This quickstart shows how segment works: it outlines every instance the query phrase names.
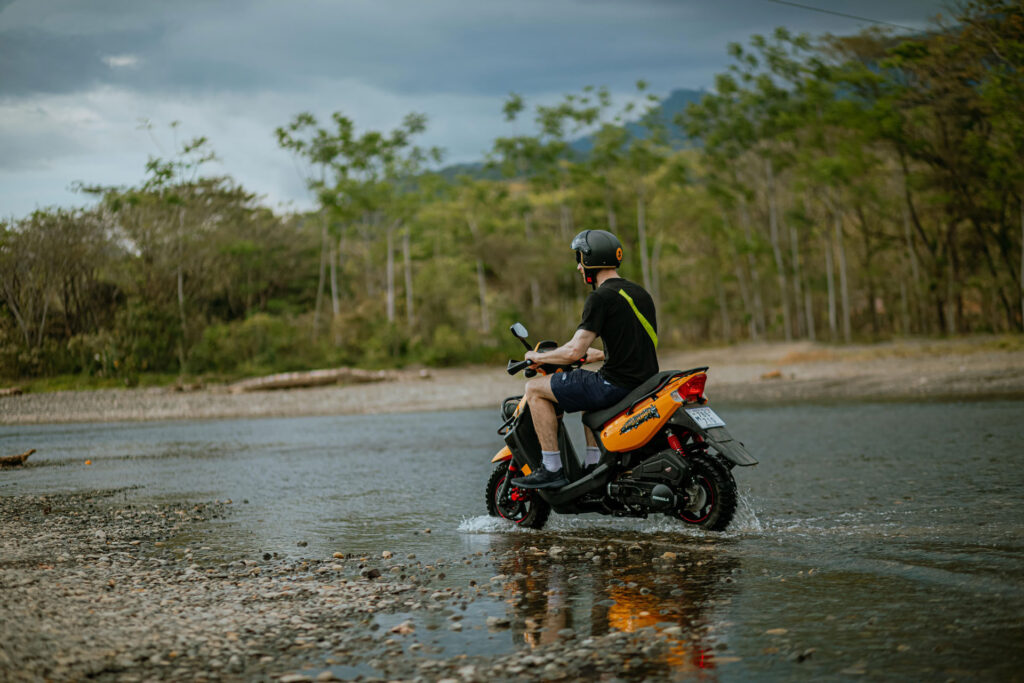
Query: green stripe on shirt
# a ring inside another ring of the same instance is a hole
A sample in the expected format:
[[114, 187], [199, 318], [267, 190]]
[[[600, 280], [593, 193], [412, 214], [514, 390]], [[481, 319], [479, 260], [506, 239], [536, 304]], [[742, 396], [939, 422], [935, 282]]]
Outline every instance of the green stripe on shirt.
[[633, 300], [624, 290], [621, 289], [617, 291], [627, 301], [641, 324], [647, 332], [653, 342], [655, 349], [657, 349], [658, 343], [657, 335], [653, 327], [638, 309]]

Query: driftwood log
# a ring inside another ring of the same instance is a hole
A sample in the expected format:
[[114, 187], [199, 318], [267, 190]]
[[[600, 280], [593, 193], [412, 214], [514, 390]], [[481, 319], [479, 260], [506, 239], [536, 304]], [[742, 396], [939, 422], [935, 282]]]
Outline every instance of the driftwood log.
[[[316, 387], [340, 383], [366, 383], [386, 381], [394, 381], [407, 378], [408, 374], [391, 370], [370, 370], [345, 367], [339, 368], [300, 372], [283, 373], [239, 381], [229, 386], [231, 393], [285, 389]], [[420, 373], [419, 377], [428, 377], [425, 371]]]
[[31, 449], [19, 455], [6, 456], [0, 457], [0, 467], [14, 467], [23, 465], [29, 456], [36, 452], [36, 449]]

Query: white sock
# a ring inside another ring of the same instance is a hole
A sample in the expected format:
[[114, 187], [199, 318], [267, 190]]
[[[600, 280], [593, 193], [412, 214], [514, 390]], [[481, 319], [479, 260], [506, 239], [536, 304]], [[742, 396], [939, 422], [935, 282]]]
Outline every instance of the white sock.
[[560, 451], [542, 451], [543, 466], [547, 470], [553, 472], [561, 471], [562, 465], [560, 455]]
[[600, 448], [595, 446], [594, 447], [588, 446], [585, 453], [585, 459], [584, 463], [586, 466], [599, 464], [600, 456]]

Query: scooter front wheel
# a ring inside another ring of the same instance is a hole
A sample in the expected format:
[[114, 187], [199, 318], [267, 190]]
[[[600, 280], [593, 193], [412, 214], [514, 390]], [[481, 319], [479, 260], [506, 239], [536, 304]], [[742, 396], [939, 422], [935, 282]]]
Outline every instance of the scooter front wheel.
[[[492, 472], [488, 480], [486, 490], [486, 501], [488, 513], [511, 521], [520, 526], [536, 529], [543, 528], [551, 511], [550, 505], [533, 490], [521, 488], [509, 485], [503, 495], [504, 480], [509, 476], [510, 461], [499, 462]], [[510, 475], [514, 478], [523, 476], [521, 472], [515, 471]]]

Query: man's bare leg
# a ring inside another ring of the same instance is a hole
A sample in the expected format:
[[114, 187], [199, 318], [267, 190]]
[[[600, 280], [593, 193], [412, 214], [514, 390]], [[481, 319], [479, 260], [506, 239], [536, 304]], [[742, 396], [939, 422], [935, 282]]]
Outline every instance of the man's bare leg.
[[512, 484], [525, 488], [555, 488], [563, 486], [568, 483], [564, 476], [558, 442], [558, 425], [556, 411], [557, 402], [551, 390], [551, 379], [548, 375], [529, 380], [526, 386], [526, 399], [529, 406], [535, 429], [542, 452], [543, 465], [526, 477], [514, 479]]
[[551, 376], [543, 376], [530, 379], [526, 385], [526, 396], [535, 428], [542, 450], [547, 451], [558, 451], [556, 406], [557, 402], [550, 387]]

